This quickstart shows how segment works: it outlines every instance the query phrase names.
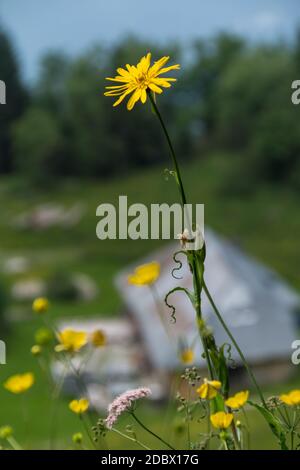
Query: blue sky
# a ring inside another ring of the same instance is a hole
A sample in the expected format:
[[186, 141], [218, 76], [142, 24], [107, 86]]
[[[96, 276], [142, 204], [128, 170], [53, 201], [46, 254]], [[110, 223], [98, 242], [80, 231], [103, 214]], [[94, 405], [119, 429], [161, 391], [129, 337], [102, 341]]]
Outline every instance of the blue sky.
[[239, 33], [253, 40], [263, 40], [290, 39], [293, 35], [296, 25], [300, 23], [300, 0], [153, 0], [149, 1], [133, 0], [1, 0], [0, 13], [0, 21], [11, 34], [15, 41], [21, 59], [25, 78], [30, 79], [36, 76], [40, 56], [50, 49], [61, 49], [70, 54], [75, 55], [97, 42], [108, 45], [128, 33], [134, 33], [142, 37], [163, 42], [170, 39], [178, 40], [188, 46], [195, 38], [210, 36], [221, 30]]

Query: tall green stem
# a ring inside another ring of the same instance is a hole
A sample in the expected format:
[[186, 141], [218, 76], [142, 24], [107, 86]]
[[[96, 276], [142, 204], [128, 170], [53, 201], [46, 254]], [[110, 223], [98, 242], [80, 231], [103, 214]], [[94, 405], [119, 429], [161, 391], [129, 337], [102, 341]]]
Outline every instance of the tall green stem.
[[244, 355], [232, 334], [215, 304], [215, 303], [208, 289], [204, 280], [203, 281], [203, 288], [212, 307], [217, 317], [225, 331], [234, 345], [243, 363], [243, 364], [247, 371], [256, 389], [265, 408], [267, 407], [264, 397], [261, 390], [251, 369]]
[[[237, 350], [244, 365], [251, 379], [257, 390], [263, 405], [267, 409], [266, 403], [260, 388], [251, 369], [246, 360], [244, 355], [236, 341], [228, 328], [216, 306], [203, 279], [202, 286], [220, 322]], [[158, 118], [162, 128], [168, 144], [173, 162], [176, 175], [176, 180], [178, 184], [181, 197], [182, 205], [186, 205], [187, 201], [184, 189], [181, 175], [175, 152], [169, 135], [161, 114], [150, 91], [147, 92], [154, 111]], [[201, 316], [200, 303], [201, 287], [200, 279], [197, 274], [197, 263], [196, 256], [193, 255], [192, 267], [193, 271], [196, 302], [196, 307], [197, 321]], [[212, 374], [212, 370], [209, 361], [209, 357], [206, 350], [205, 340], [199, 331], [203, 346], [207, 359], [207, 363], [211, 376]]]
[[139, 420], [139, 419], [135, 414], [134, 412], [131, 412], [131, 414], [138, 424], [146, 431], [154, 437], [159, 440], [169, 448], [169, 449], [174, 450], [176, 449], [173, 447], [167, 442], [166, 441], [151, 430]]
[[[170, 151], [176, 175], [176, 181], [178, 185], [181, 198], [181, 201], [183, 208], [186, 203], [187, 205], [187, 200], [179, 167], [175, 152], [168, 132], [163, 119], [159, 110], [154, 100], [151, 92], [147, 92], [149, 97], [154, 111], [159, 120], [168, 144]], [[201, 317], [201, 285], [198, 278], [196, 259], [193, 255], [192, 265], [193, 275], [194, 280], [195, 302], [195, 307], [197, 319], [198, 324]], [[213, 372], [208, 352], [205, 341], [201, 332], [199, 328], [198, 329], [199, 333], [205, 354], [210, 377], [213, 378]]]
[[176, 175], [177, 182], [179, 186], [182, 202], [184, 206], [187, 202], [185, 193], [181, 176], [179, 167], [174, 149], [169, 135], [159, 110], [156, 104], [151, 92], [149, 91], [148, 90], [148, 95], [150, 99], [153, 108], [158, 118], [162, 128], [168, 144], [173, 162]]
[[13, 436], [11, 436], [7, 438], [7, 440], [11, 446], [14, 450], [23, 450], [23, 449]]

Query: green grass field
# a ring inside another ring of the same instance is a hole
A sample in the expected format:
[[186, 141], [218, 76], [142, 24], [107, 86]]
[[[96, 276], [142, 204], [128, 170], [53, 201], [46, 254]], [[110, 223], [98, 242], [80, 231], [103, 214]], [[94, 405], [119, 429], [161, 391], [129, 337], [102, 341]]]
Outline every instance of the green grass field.
[[[37, 277], [44, 279], [57, 270], [86, 273], [96, 280], [100, 292], [98, 297], [90, 303], [52, 301], [51, 315], [56, 318], [83, 316], [117, 316], [121, 310], [122, 303], [113, 285], [113, 280], [118, 271], [158, 247], [161, 242], [148, 240], [137, 241], [125, 240], [99, 241], [96, 237], [96, 207], [103, 202], [117, 203], [119, 195], [128, 195], [128, 203], [141, 202], [146, 204], [177, 201], [177, 189], [171, 177], [166, 182], [162, 166], [110, 181], [69, 181], [42, 192], [29, 189], [18, 180], [7, 179], [0, 181], [0, 257], [2, 261], [11, 256], [22, 255], [30, 258], [31, 266], [26, 275], [4, 276], [3, 281], [8, 290], [17, 279]], [[195, 161], [184, 166], [182, 171], [191, 202], [205, 203], [205, 223], [220, 233], [237, 241], [249, 253], [276, 270], [293, 286], [300, 290], [299, 264], [298, 260], [300, 224], [299, 211], [299, 195], [291, 191], [266, 187], [240, 197], [224, 195], [220, 189], [227, 162], [227, 156], [213, 155], [201, 162]], [[47, 447], [52, 410], [45, 382], [41, 379], [36, 361], [30, 354], [34, 333], [40, 322], [32, 316], [30, 305], [22, 304], [21, 316], [12, 318], [10, 332], [7, 336], [0, 335], [7, 342], [7, 365], [0, 367], [0, 382], [4, 381], [10, 374], [31, 370], [35, 371], [38, 379], [34, 387], [23, 397], [12, 396], [0, 386], [1, 409], [0, 414], [0, 424], [11, 424], [15, 429], [17, 437], [29, 447]], [[44, 202], [62, 204], [69, 207], [76, 202], [84, 203], [86, 211], [82, 220], [77, 226], [69, 230], [57, 228], [41, 232], [16, 230], [12, 225], [13, 217]], [[70, 435], [80, 429], [80, 424], [68, 409], [66, 400], [62, 399], [58, 402], [57, 423], [57, 442], [64, 448], [71, 444]], [[259, 448], [274, 446], [274, 440], [256, 413], [250, 413], [251, 423], [254, 430], [253, 446]], [[143, 406], [141, 412], [153, 428], [159, 430], [162, 410], [156, 407]], [[107, 444], [113, 448], [131, 448], [131, 443], [123, 442], [117, 437], [110, 437]], [[290, 384], [278, 384], [277, 391], [300, 383], [299, 369]], [[25, 425], [24, 414], [30, 417], [30, 425]], [[185, 437], [180, 437], [180, 446], [185, 446]], [[167, 419], [164, 433], [169, 434]], [[11, 304], [8, 311], [13, 311], [16, 305]]]

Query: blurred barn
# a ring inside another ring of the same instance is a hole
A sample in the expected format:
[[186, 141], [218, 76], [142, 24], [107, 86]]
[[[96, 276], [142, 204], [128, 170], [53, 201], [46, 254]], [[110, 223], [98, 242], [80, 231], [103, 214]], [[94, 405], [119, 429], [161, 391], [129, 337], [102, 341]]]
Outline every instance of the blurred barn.
[[[257, 370], [258, 375], [262, 371], [262, 378], [266, 381], [279, 379], [288, 373], [291, 362], [291, 345], [297, 336], [296, 321], [296, 313], [299, 308], [299, 295], [273, 272], [245, 254], [239, 248], [208, 229], [205, 234], [207, 249], [205, 268], [206, 283], [224, 319], [248, 360]], [[119, 274], [116, 280], [116, 285], [123, 298], [127, 313], [132, 317], [144, 344], [148, 360], [151, 368], [159, 371], [163, 370], [171, 372], [179, 367], [178, 348], [181, 344], [194, 347], [197, 365], [204, 367], [204, 360], [201, 356], [203, 351], [197, 336], [194, 311], [188, 298], [184, 293], [176, 292], [167, 300], [176, 307], [176, 323], [171, 324], [171, 312], [163, 300], [167, 292], [178, 285], [192, 289], [192, 277], [183, 254], [182, 258], [183, 266], [175, 275], [183, 277], [177, 280], [172, 277], [172, 270], [175, 266], [173, 255], [178, 248], [178, 244], [172, 244], [152, 254], [147, 259], [139, 260], [134, 265]], [[156, 284], [156, 289], [161, 300], [158, 307], [149, 288], [128, 285], [127, 276], [135, 266], [153, 260], [161, 262], [161, 274]], [[202, 298], [202, 311], [207, 323], [213, 330], [218, 345], [230, 342], [212, 309], [204, 292]], [[231, 351], [232, 358], [237, 367], [242, 363], [233, 345]], [[165, 319], [166, 330], [160, 319], [158, 308]]]
[[[116, 278], [116, 285], [124, 301], [124, 311], [121, 318], [109, 319], [94, 317], [90, 319], [82, 318], [60, 321], [59, 330], [68, 327], [89, 332], [99, 329], [104, 331], [108, 340], [106, 347], [95, 350], [82, 366], [82, 355], [76, 355], [72, 362], [75, 369], [80, 369], [80, 374], [85, 383], [93, 406], [104, 410], [113, 397], [126, 390], [140, 386], [150, 386], [153, 392], [152, 400], [161, 400], [168, 396], [169, 388], [176, 373], [186, 367], [180, 362], [179, 352], [182, 347], [193, 348], [195, 355], [195, 363], [206, 374], [203, 353], [196, 328], [194, 311], [188, 298], [181, 292], [173, 293], [168, 301], [175, 306], [176, 323], [172, 322], [171, 311], [164, 303], [165, 294], [178, 285], [192, 289], [192, 277], [183, 255], [181, 270], [175, 273], [182, 279], [172, 278], [172, 270], [176, 265], [172, 257], [180, 246], [172, 243], [122, 271]], [[273, 272], [249, 257], [238, 248], [208, 229], [205, 235], [207, 247], [206, 267], [205, 276], [208, 287], [224, 319], [252, 367], [260, 383], [276, 382], [287, 378], [293, 368], [291, 363], [292, 343], [297, 337], [296, 313], [299, 313], [299, 295]], [[161, 274], [155, 285], [157, 296], [156, 302], [149, 286], [140, 287], [129, 285], [127, 281], [128, 274], [138, 265], [153, 260], [161, 262]], [[202, 313], [207, 323], [214, 333], [218, 345], [230, 342], [203, 292], [202, 297]], [[229, 363], [232, 367], [232, 386], [246, 386], [247, 377], [235, 348], [231, 345]], [[81, 393], [74, 371], [70, 369], [64, 378], [64, 389], [67, 394]], [[53, 366], [53, 372], [58, 381], [64, 372], [64, 365], [57, 361]]]

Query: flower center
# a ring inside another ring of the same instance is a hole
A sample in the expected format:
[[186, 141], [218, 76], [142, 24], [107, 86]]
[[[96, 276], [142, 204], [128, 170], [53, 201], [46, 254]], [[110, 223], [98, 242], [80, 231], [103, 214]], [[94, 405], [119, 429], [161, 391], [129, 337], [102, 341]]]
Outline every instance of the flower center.
[[148, 87], [149, 83], [149, 79], [147, 75], [146, 74], [142, 74], [136, 79], [139, 87], [140, 88], [144, 89]]

